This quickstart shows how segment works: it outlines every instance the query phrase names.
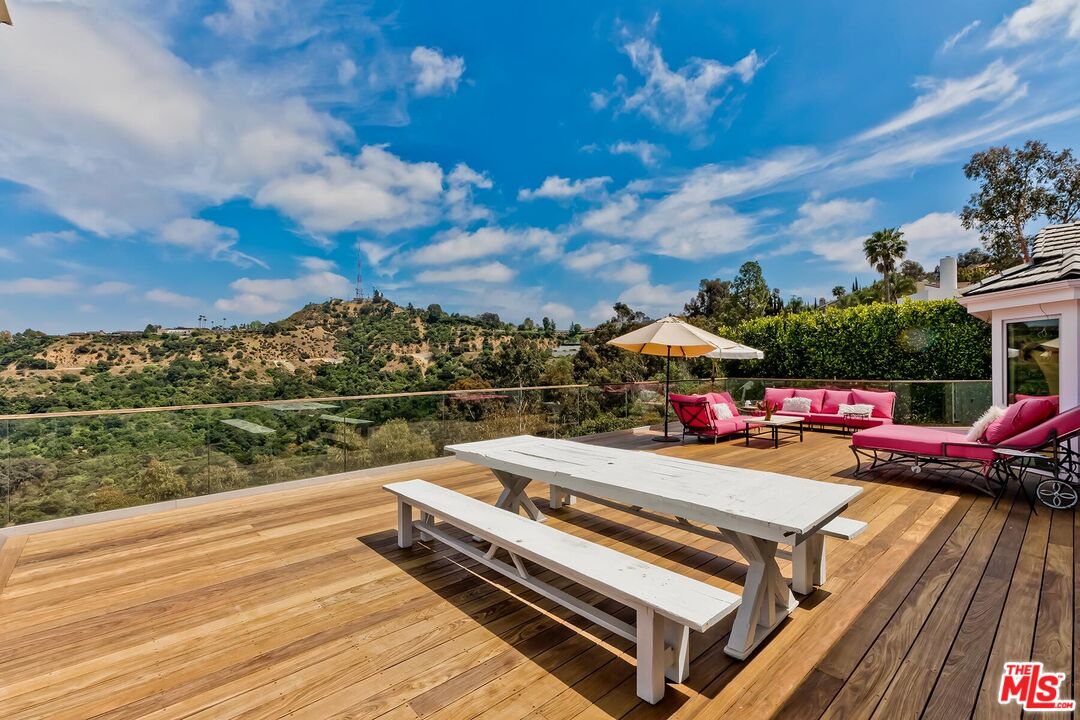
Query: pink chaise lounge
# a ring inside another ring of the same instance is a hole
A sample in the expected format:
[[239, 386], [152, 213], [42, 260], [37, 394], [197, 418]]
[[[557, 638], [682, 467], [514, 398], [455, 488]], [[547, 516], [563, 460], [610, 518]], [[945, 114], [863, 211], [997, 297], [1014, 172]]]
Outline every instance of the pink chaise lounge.
[[682, 433], [683, 441], [687, 435], [693, 435], [699, 438], [712, 438], [715, 444], [718, 438], [744, 432], [744, 422], [733, 419], [719, 419], [713, 407], [717, 402], [727, 405], [733, 417], [737, 418], [740, 414], [730, 394], [724, 392], [699, 395], [685, 395], [673, 394], [669, 396], [672, 407], [683, 428]]
[[[995, 495], [1001, 491], [1004, 479], [1000, 469], [1001, 461], [1007, 458], [1000, 450], [1037, 451], [1050, 453], [1054, 465], [1076, 471], [1076, 455], [1068, 442], [1080, 435], [1080, 406], [1058, 414], [1056, 398], [1024, 398], [1009, 407], [1005, 415], [990, 426], [979, 441], [969, 441], [963, 432], [931, 427], [904, 425], [890, 425], [871, 428], [854, 433], [850, 447], [856, 458], [856, 475], [889, 465], [910, 464], [911, 471], [918, 474], [925, 468], [935, 471], [954, 470], [973, 476], [982, 482], [981, 490]], [[870, 466], [864, 469], [862, 465], [864, 459], [870, 461]]]

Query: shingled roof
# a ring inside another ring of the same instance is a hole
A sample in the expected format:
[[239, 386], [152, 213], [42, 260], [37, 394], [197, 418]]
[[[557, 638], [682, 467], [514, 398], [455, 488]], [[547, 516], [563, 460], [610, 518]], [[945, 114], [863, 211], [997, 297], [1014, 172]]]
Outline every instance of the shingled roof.
[[1071, 279], [1080, 279], [1080, 221], [1064, 224], [1047, 226], [1040, 231], [1033, 242], [1032, 262], [1005, 270], [1001, 273], [987, 278], [965, 289], [961, 294], [965, 297]]

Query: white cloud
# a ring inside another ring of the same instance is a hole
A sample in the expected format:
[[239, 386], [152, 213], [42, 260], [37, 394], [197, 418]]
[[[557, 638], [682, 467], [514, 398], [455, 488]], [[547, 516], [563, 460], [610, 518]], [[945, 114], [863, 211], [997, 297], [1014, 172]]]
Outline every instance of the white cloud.
[[588, 273], [602, 267], [609, 267], [613, 264], [632, 255], [633, 249], [625, 245], [615, 244], [603, 241], [597, 241], [585, 245], [567, 254], [564, 259], [564, 265], [569, 269], [579, 272]]
[[464, 265], [438, 270], [426, 270], [417, 274], [416, 281], [423, 284], [464, 283], [507, 283], [515, 277], [516, 272], [502, 263], [497, 261], [478, 265]]
[[909, 244], [908, 256], [930, 268], [936, 265], [942, 256], [958, 254], [979, 245], [980, 239], [978, 233], [973, 230], [967, 230], [962, 227], [959, 216], [949, 212], [935, 212], [899, 226]]
[[943, 52], [948, 52], [967, 36], [981, 25], [981, 20], [974, 20], [963, 28], [946, 39], [943, 44], [941, 50]]
[[994, 31], [988, 44], [989, 47], [1004, 47], [1022, 45], [1051, 35], [1062, 35], [1071, 39], [1080, 38], [1080, 0], [1033, 0], [1030, 3], [1019, 9], [1002, 21]]
[[201, 302], [196, 298], [160, 288], [156, 288], [145, 293], [144, 298], [149, 301], [174, 307], [183, 308], [194, 307]]
[[7, 295], [26, 295], [47, 297], [58, 295], [70, 295], [76, 293], [80, 288], [79, 284], [72, 279], [63, 277], [49, 278], [36, 278], [24, 277], [7, 280], [0, 282], [0, 294]]
[[546, 178], [536, 190], [521, 189], [518, 194], [518, 200], [527, 201], [539, 198], [555, 199], [559, 200], [572, 198], [602, 191], [605, 185], [611, 181], [610, 177], [596, 177], [574, 180], [553, 175]]
[[346, 58], [341, 61], [338, 66], [338, 82], [342, 85], [347, 85], [351, 83], [356, 76], [359, 70], [355, 62], [351, 58]]
[[229, 287], [234, 293], [232, 297], [218, 299], [214, 304], [216, 309], [248, 316], [261, 315], [295, 309], [299, 301], [318, 298], [324, 300], [331, 297], [347, 297], [352, 287], [349, 280], [340, 274], [323, 270], [306, 272], [298, 277], [266, 279], [239, 278], [231, 283]]
[[134, 289], [134, 286], [128, 283], [119, 281], [106, 281], [94, 285], [89, 288], [89, 294], [96, 296], [111, 296], [126, 293]]
[[535, 252], [542, 260], [550, 260], [560, 256], [565, 239], [562, 235], [538, 228], [505, 229], [487, 225], [474, 231], [453, 230], [437, 235], [435, 241], [409, 254], [406, 262], [418, 265], [437, 265], [498, 255], [519, 254], [526, 252]]
[[88, 303], [79, 304], [77, 309], [82, 313], [91, 313], [96, 312], [97, 308], [93, 305]]
[[70, 230], [65, 231], [47, 232], [40, 232], [29, 235], [25, 238], [25, 242], [30, 246], [44, 249], [51, 248], [61, 243], [72, 244], [81, 240], [83, 238], [78, 233]]
[[616, 155], [627, 154], [633, 155], [638, 158], [641, 163], [647, 167], [654, 167], [668, 154], [666, 149], [658, 145], [645, 141], [620, 141], [609, 146], [609, 152]]
[[13, 251], [8, 248], [4, 248], [0, 247], [0, 260], [12, 262], [17, 262], [17, 257]]
[[337, 266], [333, 260], [309, 256], [298, 258], [299, 265], [306, 270], [314, 272], [328, 272], [336, 270]]
[[629, 58], [635, 70], [642, 76], [643, 84], [631, 90], [624, 76], [617, 77], [613, 91], [592, 93], [591, 102], [594, 109], [602, 109], [617, 100], [617, 111], [639, 113], [659, 126], [676, 133], [701, 134], [716, 110], [731, 94], [733, 81], [737, 79], [747, 85], [765, 63], [753, 50], [733, 65], [726, 65], [713, 59], [691, 58], [679, 70], [672, 70], [664, 59], [660, 49], [650, 39], [658, 22], [658, 16], [654, 16], [643, 36], [631, 37], [624, 29], [623, 33], [627, 38], [621, 49]]
[[322, 157], [332, 149], [331, 140], [348, 128], [299, 99], [258, 93], [266, 84], [245, 83], [227, 72], [202, 73], [169, 52], [160, 37], [108, 8], [86, 8], [57, 2], [24, 4], [19, 11], [19, 32], [6, 34], [0, 46], [0, 76], [4, 77], [4, 90], [0, 95], [0, 176], [27, 187], [41, 203], [79, 228], [104, 236], [154, 229], [166, 221], [250, 192], [266, 180]]
[[376, 267], [380, 266], [384, 260], [392, 256], [397, 252], [398, 246], [389, 246], [369, 241], [359, 240], [356, 244], [358, 250], [363, 253], [371, 266]]
[[650, 270], [649, 266], [638, 262], [629, 261], [603, 274], [608, 278], [616, 282], [628, 285], [637, 285], [647, 282], [650, 276]]
[[[663, 284], [653, 285], [647, 282], [642, 282], [626, 289], [619, 295], [619, 301], [623, 302], [635, 310], [643, 312], [649, 316], [655, 318], [681, 312], [686, 301], [696, 293], [693, 289], [679, 289], [672, 285]], [[608, 317], [612, 314], [609, 307]]]
[[[934, 212], [900, 226], [908, 245], [907, 257], [921, 263], [928, 268], [935, 267], [942, 256], [963, 252], [979, 244], [978, 233], [963, 229], [957, 214], [947, 212]], [[863, 242], [875, 228], [839, 239], [820, 239], [812, 242], [804, 248], [825, 259], [846, 269], [856, 271], [867, 271], [871, 268], [864, 257]]]
[[476, 171], [464, 163], [458, 163], [447, 176], [447, 189], [445, 197], [448, 218], [456, 223], [465, 225], [481, 219], [489, 219], [493, 216], [490, 210], [482, 206], [475, 204], [473, 197], [474, 189], [488, 190], [493, 187], [493, 182], [487, 174]]
[[273, 206], [314, 232], [336, 232], [355, 229], [373, 229], [386, 232], [429, 224], [438, 219], [443, 191], [443, 172], [437, 164], [428, 162], [410, 163], [388, 152], [384, 146], [365, 146], [353, 161], [338, 157], [324, 157], [317, 169], [297, 173], [271, 181], [254, 197], [258, 206]]
[[459, 83], [465, 69], [465, 63], [463, 58], [458, 56], [446, 56], [438, 49], [419, 46], [412, 51], [410, 58], [416, 72], [414, 90], [417, 95], [422, 96], [456, 92]]
[[878, 204], [873, 198], [861, 201], [840, 198], [827, 201], [808, 200], [799, 207], [797, 219], [791, 224], [790, 233], [797, 235], [810, 235], [824, 230], [858, 224], [870, 218]]
[[939, 80], [932, 78], [920, 78], [915, 85], [924, 91], [916, 100], [913, 106], [884, 123], [861, 134], [858, 139], [865, 140], [895, 133], [933, 118], [948, 114], [975, 102], [1007, 101], [1011, 102], [1027, 94], [1027, 85], [1021, 82], [1014, 69], [997, 60], [989, 65], [981, 72], [971, 77]]
[[241, 267], [247, 267], [253, 264], [266, 268], [266, 264], [259, 259], [234, 249], [240, 235], [235, 229], [221, 226], [207, 220], [191, 218], [184, 218], [172, 221], [163, 226], [155, 238], [156, 243], [180, 248], [199, 255], [204, 255], [212, 259], [230, 262]]
[[540, 306], [540, 311], [543, 317], [547, 317], [555, 321], [557, 326], [566, 327], [575, 319], [576, 312], [573, 308], [566, 304], [555, 302], [547, 302]]

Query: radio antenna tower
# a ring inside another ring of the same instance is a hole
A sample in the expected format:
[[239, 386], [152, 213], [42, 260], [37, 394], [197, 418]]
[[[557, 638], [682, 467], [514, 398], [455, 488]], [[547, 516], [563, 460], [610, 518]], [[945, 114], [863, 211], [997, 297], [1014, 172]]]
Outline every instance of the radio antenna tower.
[[357, 255], [357, 265], [356, 280], [354, 301], [360, 301], [364, 299], [362, 281], [362, 264], [360, 252], [358, 248]]

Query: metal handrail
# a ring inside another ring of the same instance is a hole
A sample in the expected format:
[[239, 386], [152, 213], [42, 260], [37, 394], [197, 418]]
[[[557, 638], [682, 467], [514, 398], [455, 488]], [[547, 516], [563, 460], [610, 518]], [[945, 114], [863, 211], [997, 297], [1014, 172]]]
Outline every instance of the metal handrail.
[[[399, 392], [393, 393], [311, 397], [287, 399], [271, 399], [237, 402], [192, 404], [150, 407], [122, 408], [0, 415], [0, 422], [50, 419], [59, 418], [99, 417], [199, 410], [253, 407], [261, 407], [271, 404], [279, 405], [312, 402], [355, 401], [467, 395], [500, 392], [515, 392], [553, 390], [571, 390], [587, 388], [601, 389], [615, 385], [625, 386], [656, 385], [658, 380], [609, 382], [600, 385], [578, 384], [530, 386]], [[938, 384], [986, 383], [990, 380], [867, 380], [740, 377], [692, 378], [674, 380], [675, 384], [700, 382], [733, 381], [775, 382], [780, 383], [862, 384], [875, 385], [907, 383]]]

